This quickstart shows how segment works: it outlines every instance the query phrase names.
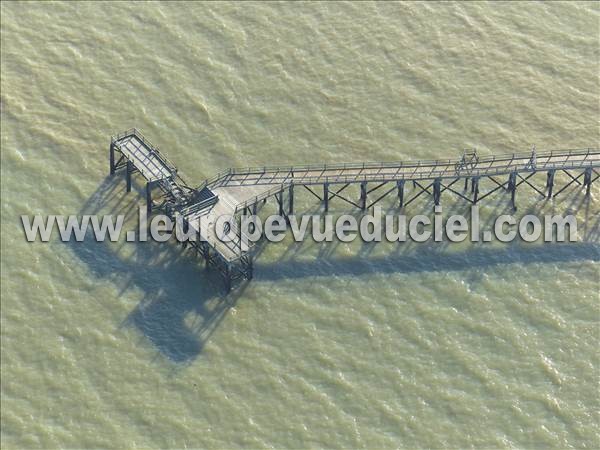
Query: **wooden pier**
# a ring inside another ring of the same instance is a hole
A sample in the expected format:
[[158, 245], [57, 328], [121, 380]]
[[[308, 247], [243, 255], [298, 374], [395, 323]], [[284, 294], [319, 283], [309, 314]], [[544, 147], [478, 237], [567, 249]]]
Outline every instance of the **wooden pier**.
[[[392, 193], [396, 194], [399, 208], [405, 207], [424, 194], [432, 197], [435, 205], [439, 205], [444, 191], [453, 194], [474, 205], [500, 190], [510, 191], [512, 208], [516, 209], [516, 189], [523, 184], [546, 198], [554, 198], [573, 185], [581, 186], [589, 196], [592, 183], [600, 176], [600, 148], [544, 151], [481, 157], [474, 151], [465, 151], [459, 159], [378, 163], [355, 163], [297, 166], [267, 166], [229, 169], [195, 187], [191, 187], [178, 175], [176, 167], [170, 162], [135, 128], [110, 138], [110, 173], [125, 170], [128, 192], [131, 188], [132, 173], [139, 172], [146, 181], [146, 197], [148, 214], [157, 208], [170, 216], [181, 215], [185, 227], [193, 226], [202, 217], [198, 231], [201, 240], [189, 242], [204, 259], [207, 266], [216, 268], [222, 275], [229, 290], [236, 280], [253, 278], [252, 251], [243, 249], [237, 220], [230, 223], [236, 239], [225, 243], [218, 239], [212, 226], [218, 217], [228, 215], [239, 218], [242, 214], [253, 214], [270, 198], [274, 198], [280, 215], [286, 217], [294, 213], [294, 188], [306, 189], [323, 204], [323, 211], [328, 211], [330, 200], [339, 199], [361, 210], [367, 210]], [[356, 200], [341, 194], [350, 185], [360, 185], [360, 196]], [[556, 171], [566, 174], [568, 180], [563, 186], [555, 186]], [[533, 183], [536, 174], [545, 175], [543, 188]], [[413, 186], [410, 192], [405, 188], [408, 182]]]

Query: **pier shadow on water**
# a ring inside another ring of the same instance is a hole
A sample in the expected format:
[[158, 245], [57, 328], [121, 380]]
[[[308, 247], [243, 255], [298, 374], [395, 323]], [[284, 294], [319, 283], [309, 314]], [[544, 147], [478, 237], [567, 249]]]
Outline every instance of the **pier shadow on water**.
[[[143, 297], [123, 321], [120, 326], [137, 328], [159, 353], [173, 362], [183, 364], [191, 362], [201, 353], [207, 341], [243, 292], [245, 284], [230, 293], [225, 293], [222, 279], [213, 270], [205, 270], [203, 261], [171, 240], [165, 243], [151, 242], [125, 242], [124, 236], [117, 242], [97, 242], [90, 230], [82, 242], [71, 241], [64, 243], [95, 277], [113, 280], [118, 287], [120, 296], [124, 297], [125, 291], [135, 297], [138, 290]], [[144, 206], [141, 190], [137, 193], [134, 185], [131, 193], [126, 193], [123, 179], [118, 175], [113, 178], [107, 177], [81, 209], [79, 214], [123, 214], [126, 218], [125, 230], [137, 228], [138, 206]]]
[[471, 269], [483, 269], [501, 265], [513, 264], [552, 263], [565, 263], [585, 260], [600, 261], [600, 245], [591, 242], [539, 245], [514, 245], [506, 249], [490, 248], [481, 248], [451, 253], [443, 252], [432, 246], [423, 248], [417, 253], [399, 254], [371, 257], [320, 258], [316, 261], [306, 260], [298, 260], [294, 258], [283, 259], [273, 263], [261, 263], [259, 259], [255, 264], [255, 281], [266, 280], [272, 281], [295, 278], [341, 276], [353, 277], [372, 273], [385, 274], [465, 271]]
[[[122, 326], [136, 328], [159, 353], [174, 363], [185, 364], [194, 360], [202, 351], [208, 340], [244, 292], [246, 284], [242, 284], [229, 293], [225, 293], [222, 278], [214, 271], [205, 269], [201, 259], [171, 240], [165, 243], [151, 242], [125, 242], [124, 237], [118, 242], [97, 242], [89, 233], [82, 243], [73, 241], [64, 243], [87, 267], [94, 276], [113, 280], [120, 290], [120, 295], [137, 290], [143, 294], [142, 299], [122, 321]], [[385, 256], [371, 256], [374, 244], [364, 244], [355, 255], [343, 257], [336, 255], [337, 242], [323, 243], [316, 256], [304, 256], [307, 247], [314, 244], [292, 243], [275, 262], [261, 262], [260, 256], [255, 263], [253, 283], [306, 277], [357, 276], [373, 273], [406, 273], [463, 271], [475, 268], [487, 268], [503, 264], [560, 263], [587, 260], [600, 261], [600, 247], [599, 240], [600, 216], [588, 217], [582, 242], [544, 245], [523, 245], [520, 241], [501, 248], [480, 246], [465, 251], [447, 252], [442, 245], [402, 244]], [[129, 222], [125, 229], [134, 229], [137, 225], [138, 207], [144, 206], [142, 190], [134, 185], [132, 193], [126, 193], [122, 177], [118, 176], [106, 178], [83, 206], [78, 214], [123, 214]], [[586, 208], [585, 201], [576, 196], [577, 207]]]

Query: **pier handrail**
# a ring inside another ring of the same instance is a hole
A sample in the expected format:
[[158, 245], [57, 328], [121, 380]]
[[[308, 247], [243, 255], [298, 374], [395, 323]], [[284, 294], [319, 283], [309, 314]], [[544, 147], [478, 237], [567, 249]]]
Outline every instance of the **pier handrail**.
[[177, 172], [176, 166], [167, 158], [160, 152], [159, 148], [151, 143], [139, 130], [135, 128], [130, 129], [111, 137], [111, 142], [117, 142], [126, 138], [130, 136], [134, 136], [138, 138], [141, 142], [154, 152], [157, 158], [168, 168], [175, 173]]
[[[412, 161], [393, 163], [357, 163], [293, 166], [280, 167], [276, 166], [272, 169], [266, 166], [242, 169], [231, 169], [213, 178], [211, 182], [224, 185], [226, 176], [247, 175], [260, 175], [261, 184], [300, 183], [307, 180], [322, 182], [338, 182], [368, 180], [379, 180], [378, 174], [385, 175], [386, 180], [390, 177], [400, 179], [407, 178], [405, 173], [399, 173], [400, 169], [412, 169], [423, 169], [432, 168], [427, 179], [437, 175], [442, 177], [447, 176], [461, 175], [480, 176], [486, 174], [494, 174], [508, 173], [515, 170], [545, 170], [567, 166], [574, 167], [600, 166], [600, 155], [600, 150], [595, 148], [557, 151], [555, 150], [537, 153], [537, 163], [534, 169], [531, 165], [532, 153], [509, 154], [479, 158], [477, 163], [465, 166], [458, 166], [459, 160]], [[358, 174], [346, 174], [340, 173], [329, 176], [326, 172], [333, 171], [347, 171], [350, 170], [361, 170]], [[361, 174], [363, 169], [379, 169], [377, 174]], [[394, 177], [384, 169], [397, 169]], [[274, 174], [271, 179], [262, 177], [265, 173]], [[299, 177], [293, 177], [293, 173], [307, 172]], [[550, 158], [564, 157], [564, 160], [550, 161]], [[585, 157], [581, 159], [568, 160], [574, 156]], [[309, 174], [309, 172], [322, 172], [318, 176]], [[595, 156], [599, 158], [588, 159], [588, 156]], [[251, 177], [247, 181], [256, 180]]]
[[[301, 171], [360, 169], [395, 168], [397, 167], [432, 166], [453, 164], [461, 161], [459, 159], [436, 159], [432, 160], [411, 160], [384, 162], [340, 163], [316, 164], [289, 166], [260, 166], [232, 168], [225, 172], [233, 175], [240, 174], [255, 173]], [[584, 149], [570, 149], [538, 151], [536, 153], [538, 159], [546, 157], [561, 156], [579, 156], [589, 154], [600, 154], [600, 149], [596, 148], [588, 148]], [[531, 157], [531, 152], [524, 153], [509, 153], [498, 155], [482, 156], [480, 155], [476, 164], [480, 165], [481, 163], [518, 159], [525, 159]]]

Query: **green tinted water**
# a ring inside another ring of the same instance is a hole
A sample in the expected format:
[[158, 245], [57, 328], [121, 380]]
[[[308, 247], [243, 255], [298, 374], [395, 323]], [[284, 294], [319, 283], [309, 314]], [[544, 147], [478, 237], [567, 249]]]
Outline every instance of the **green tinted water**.
[[[142, 195], [125, 193], [123, 178], [108, 179], [108, 136], [131, 126], [140, 127], [194, 183], [230, 166], [455, 157], [465, 148], [476, 147], [483, 153], [597, 145], [599, 141], [599, 10], [595, 4], [507, 4], [233, 3], [1, 3], [2, 312], [2, 446], [8, 448], [95, 447], [538, 447], [599, 447], [599, 301], [598, 187], [594, 185], [592, 203], [574, 191], [555, 203], [540, 202], [534, 191], [519, 190], [519, 211], [577, 211], [582, 243], [564, 246], [512, 245], [502, 247], [467, 244], [455, 249], [441, 245], [292, 244], [289, 240], [268, 247], [256, 262], [256, 279], [243, 290], [225, 298], [219, 280], [174, 244], [26, 243], [20, 225], [20, 214], [126, 213], [131, 226]], [[501, 194], [483, 205], [485, 217], [503, 210], [508, 202]], [[309, 196], [297, 200], [298, 210], [316, 208]], [[412, 213], [431, 209], [427, 199], [410, 205]]]

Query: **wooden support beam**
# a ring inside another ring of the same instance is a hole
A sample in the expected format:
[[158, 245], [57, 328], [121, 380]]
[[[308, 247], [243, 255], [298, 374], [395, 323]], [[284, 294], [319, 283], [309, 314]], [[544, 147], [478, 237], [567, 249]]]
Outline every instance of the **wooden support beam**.
[[360, 209], [361, 205], [346, 198], [338, 194], [338, 191], [329, 191], [329, 193], [330, 199], [337, 198], [338, 198], [342, 200], [355, 207]]
[[290, 183], [288, 195], [289, 196], [288, 203], [288, 215], [292, 215], [293, 214], [294, 206], [294, 185]]
[[413, 187], [419, 187], [421, 190], [422, 193], [423, 191], [430, 195], [432, 195], [432, 192], [429, 191], [429, 188], [433, 186], [433, 182], [426, 186], [425, 187], [415, 180], [414, 182], [413, 180]]
[[399, 206], [401, 209], [404, 205], [404, 190], [405, 180], [400, 180], [398, 181], [397, 182], [398, 196], [399, 202]]
[[468, 190], [468, 186], [469, 178], [467, 177], [465, 177], [464, 191], [467, 191]]
[[360, 185], [360, 189], [361, 193], [360, 198], [360, 208], [363, 212], [366, 208], [367, 196], [367, 182], [362, 181]]
[[328, 211], [329, 193], [329, 183], [325, 182], [323, 186], [323, 195], [324, 207], [324, 211], [327, 212]]
[[549, 170], [547, 173], [546, 189], [548, 194], [547, 193], [547, 198], [550, 199], [552, 198], [552, 194], [554, 183], [555, 170]]
[[284, 216], [283, 197], [283, 192], [281, 192], [274, 195], [278, 204], [278, 212], [279, 216]]
[[[383, 182], [372, 188], [367, 191], [367, 194], [369, 194], [377, 190], [387, 184], [389, 182]], [[367, 183], [365, 182], [364, 182], [365, 184]]]
[[543, 197], [546, 197], [546, 194], [530, 182], [528, 180], [537, 172], [533, 172], [528, 175], [530, 176], [524, 177], [519, 174], [516, 175], [522, 180], [519, 184], [524, 183], [531, 187], [533, 189], [537, 192]]
[[111, 138], [111, 142], [109, 152], [110, 171], [110, 175], [114, 175], [115, 171], [115, 153], [114, 155], [115, 149], [115, 145]]
[[368, 206], [369, 209], [385, 197], [397, 188], [394, 186], [381, 195], [375, 200], [370, 204]]
[[592, 176], [592, 167], [587, 167], [584, 173], [584, 185], [586, 188], [586, 196], [589, 196], [591, 192]]
[[563, 172], [569, 176], [573, 181], [580, 185], [582, 185], [582, 183], [578, 180], [579, 176], [578, 177], [574, 177], [568, 170], [564, 170], [563, 168]]
[[336, 191], [335, 190], [335, 194], [339, 194], [345, 190], [349, 185], [350, 187], [350, 183], [348, 183], [346, 184]]
[[479, 188], [479, 177], [473, 177], [472, 182], [473, 200], [473, 204], [476, 204], [478, 200]]
[[506, 189], [507, 183], [502, 183], [498, 182], [495, 178], [491, 176], [487, 176], [487, 178], [494, 182], [496, 185], [502, 188]]
[[301, 185], [307, 190], [320, 201], [324, 201], [324, 199], [322, 198], [317, 194], [310, 188], [306, 185]]
[[581, 184], [578, 179], [585, 175], [585, 172], [577, 176], [576, 178], [572, 177], [571, 176], [572, 180], [564, 186], [557, 192], [555, 193], [553, 197], [555, 198], [556, 197], [561, 193], [567, 189], [568, 187], [574, 183], [577, 183], [581, 185]]
[[420, 191], [407, 201], [406, 200], [405, 206], [407, 206], [415, 200], [421, 195], [424, 193], [430, 194], [429, 190], [428, 190], [432, 185], [434, 183], [429, 184], [428, 186], [424, 187], [419, 183], [415, 181], [413, 181], [414, 186], [418, 186], [420, 189]]
[[472, 199], [455, 190], [450, 187], [460, 180], [459, 178], [458, 178], [448, 185], [447, 186], [442, 184], [443, 188], [441, 192], [443, 192], [446, 190], [448, 190], [459, 197], [471, 203], [472, 203]]
[[479, 197], [478, 196], [478, 201], [481, 201], [487, 197], [491, 195], [499, 190], [504, 188], [507, 183], [501, 184], [496, 182], [497, 184], [497, 186], [491, 190], [487, 192], [483, 195]]
[[437, 207], [440, 203], [441, 191], [441, 179], [437, 178], [436, 180], [435, 178], [433, 185], [434, 195], [434, 203]]
[[517, 172], [513, 172], [509, 174], [508, 189], [511, 193], [511, 202], [512, 207], [516, 212], [516, 205], [515, 200], [517, 185], [516, 179], [517, 177]]
[[152, 191], [153, 183], [151, 182], [147, 182], [146, 185], [146, 197], [147, 209], [147, 213], [149, 216], [152, 212], [152, 205], [153, 207], [152, 198]]
[[132, 162], [129, 160], [127, 160], [126, 173], [126, 191], [129, 192], [131, 191], [131, 178], [133, 170], [134, 167]]

